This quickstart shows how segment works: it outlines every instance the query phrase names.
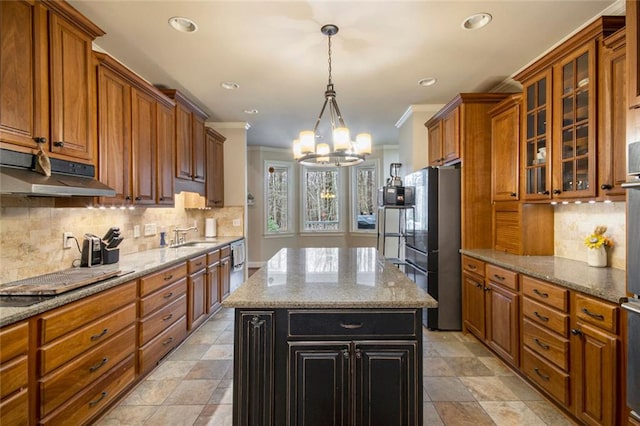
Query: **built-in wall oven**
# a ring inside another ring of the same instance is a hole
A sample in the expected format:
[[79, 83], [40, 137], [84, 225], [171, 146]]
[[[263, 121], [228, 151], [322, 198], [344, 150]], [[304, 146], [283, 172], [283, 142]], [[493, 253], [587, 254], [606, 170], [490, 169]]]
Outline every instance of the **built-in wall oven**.
[[636, 142], [629, 145], [628, 157], [629, 173], [636, 176], [636, 180], [623, 184], [627, 191], [627, 291], [633, 295], [621, 306], [626, 310], [627, 325], [627, 404], [635, 418], [640, 422], [640, 293], [640, 142]]

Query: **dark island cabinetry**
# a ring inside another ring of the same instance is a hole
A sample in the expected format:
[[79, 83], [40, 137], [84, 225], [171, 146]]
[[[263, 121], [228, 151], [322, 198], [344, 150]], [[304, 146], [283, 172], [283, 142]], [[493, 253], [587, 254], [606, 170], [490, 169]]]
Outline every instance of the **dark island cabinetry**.
[[263, 310], [236, 309], [235, 363], [234, 416], [236, 425], [375, 425], [422, 425], [422, 346], [421, 309], [285, 309]]

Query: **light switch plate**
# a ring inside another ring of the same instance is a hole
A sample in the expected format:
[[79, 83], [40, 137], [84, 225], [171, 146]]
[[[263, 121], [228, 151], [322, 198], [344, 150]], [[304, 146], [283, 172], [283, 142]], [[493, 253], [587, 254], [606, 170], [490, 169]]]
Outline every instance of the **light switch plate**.
[[238, 227], [241, 226], [241, 220], [239, 219], [234, 219], [232, 223], [234, 227]]
[[156, 224], [145, 224], [144, 227], [144, 236], [152, 236], [156, 234], [157, 232], [157, 228]]
[[133, 230], [134, 238], [139, 238], [140, 236], [140, 227], [139, 225], [135, 225]]

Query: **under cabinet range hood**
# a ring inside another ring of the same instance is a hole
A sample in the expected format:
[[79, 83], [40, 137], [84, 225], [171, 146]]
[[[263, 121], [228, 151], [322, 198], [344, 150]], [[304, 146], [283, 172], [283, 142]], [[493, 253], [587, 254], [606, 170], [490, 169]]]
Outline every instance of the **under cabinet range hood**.
[[51, 176], [48, 177], [35, 171], [36, 155], [0, 149], [0, 195], [16, 195], [54, 197], [69, 197], [73, 196], [92, 197], [114, 197], [116, 191], [95, 179], [95, 169], [93, 165], [50, 158], [51, 168]]

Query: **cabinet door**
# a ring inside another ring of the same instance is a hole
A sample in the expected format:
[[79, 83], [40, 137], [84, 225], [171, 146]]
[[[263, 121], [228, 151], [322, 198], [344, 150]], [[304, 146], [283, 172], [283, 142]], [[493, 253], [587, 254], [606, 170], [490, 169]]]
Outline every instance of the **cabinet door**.
[[489, 282], [487, 286], [486, 309], [487, 314], [486, 333], [488, 344], [509, 363], [517, 367], [519, 364], [519, 296], [515, 293], [509, 291], [496, 284]]
[[637, 0], [626, 0], [626, 14], [627, 52], [629, 84], [628, 87], [628, 104], [630, 108], [640, 107], [640, 63], [638, 50], [640, 49], [640, 6]]
[[595, 145], [596, 119], [595, 102], [597, 86], [595, 64], [595, 41], [577, 50], [554, 66], [554, 116], [553, 183], [553, 198], [592, 197], [596, 195], [595, 164]]
[[438, 121], [429, 127], [428, 128], [428, 145], [429, 165], [433, 166], [437, 166], [442, 164], [443, 157], [442, 154], [442, 121]]
[[442, 119], [442, 152], [443, 162], [445, 163], [459, 159], [460, 157], [460, 106], [458, 106], [445, 117]]
[[205, 275], [205, 269], [203, 269], [189, 276], [187, 282], [188, 304], [187, 315], [188, 321], [187, 323], [188, 331], [196, 327], [206, 319], [207, 307], [207, 283]]
[[175, 156], [175, 128], [174, 113], [175, 109], [157, 102], [157, 192], [157, 204], [162, 205], [174, 205], [174, 173], [173, 175]]
[[[46, 45], [46, 34], [44, 40], [39, 35], [46, 27], [46, 14], [40, 5], [24, 1], [0, 1], [0, 140], [14, 144], [32, 148], [37, 146], [34, 140], [37, 137], [48, 138], [48, 71]], [[48, 143], [44, 148], [48, 150]]]
[[192, 114], [192, 162], [193, 180], [197, 182], [205, 182], [205, 131], [204, 120], [195, 114]]
[[221, 259], [220, 264], [220, 300], [224, 300], [230, 293], [230, 278], [231, 268], [230, 257], [226, 257]]
[[618, 358], [617, 353], [618, 349], [616, 337], [601, 331], [577, 320], [576, 328], [572, 330], [572, 338], [571, 349], [573, 361], [574, 386], [575, 402], [575, 415], [587, 424], [592, 425], [615, 425], [615, 408], [618, 398], [617, 391], [618, 387], [616, 363]]
[[397, 426], [418, 424], [419, 413], [418, 406], [422, 401], [418, 399], [418, 386], [416, 362], [422, 362], [421, 358], [416, 360], [416, 343], [384, 342], [366, 343], [356, 342], [355, 349], [355, 379], [356, 383], [355, 394], [356, 425], [374, 425]]
[[208, 131], [206, 134], [206, 196], [206, 202], [208, 207], [224, 207], [224, 163], [223, 152], [224, 146], [223, 141], [216, 139], [215, 136]]
[[518, 200], [519, 172], [520, 116], [520, 106], [519, 102], [514, 102], [510, 108], [501, 112], [492, 118], [492, 152], [491, 156], [492, 166], [492, 201], [505, 201]]
[[627, 67], [625, 51], [625, 34], [618, 32], [605, 40], [601, 61], [602, 78], [599, 79], [599, 111], [598, 130], [599, 134], [598, 145], [598, 192], [604, 197], [624, 200], [625, 192], [620, 185], [626, 181], [626, 155], [627, 145], [626, 141], [627, 95], [626, 83]]
[[552, 86], [551, 71], [549, 70], [534, 77], [528, 82], [524, 83], [523, 103], [524, 113], [522, 119], [522, 144], [521, 169], [522, 181], [521, 200], [550, 199], [551, 173], [551, 111], [551, 90]]
[[51, 76], [50, 80], [51, 132], [51, 151], [57, 153], [86, 160], [93, 160], [96, 127], [94, 98], [95, 84], [91, 61], [92, 38], [80, 31], [66, 20], [53, 13], [49, 13]]
[[139, 204], [155, 204], [156, 192], [156, 101], [148, 95], [133, 88], [132, 93], [132, 159], [133, 189], [134, 203]]
[[[349, 367], [350, 363], [349, 342], [295, 342], [289, 344], [288, 375], [288, 387], [289, 425], [294, 426], [345, 426], [353, 424], [350, 418], [349, 402], [350, 390], [350, 374]], [[382, 411], [386, 410], [384, 405], [377, 408]]]
[[220, 286], [221, 281], [219, 276], [220, 272], [219, 262], [216, 262], [208, 267], [207, 272], [206, 278], [207, 282], [206, 294], [207, 298], [207, 313], [212, 313], [219, 306], [221, 301], [220, 298], [221, 293]]
[[99, 135], [99, 180], [116, 191], [116, 195], [112, 197], [103, 197], [100, 203], [122, 203], [126, 200], [131, 199], [131, 136], [130, 132], [131, 124], [131, 88], [128, 83], [105, 67], [98, 66], [98, 90], [99, 96], [98, 113], [100, 130]]
[[192, 178], [192, 137], [191, 112], [184, 105], [177, 103], [175, 111], [176, 129], [176, 178], [191, 180]]
[[463, 272], [463, 313], [464, 323], [467, 329], [483, 341], [485, 337], [485, 315], [484, 288], [483, 279]]
[[237, 420], [235, 426], [261, 425], [266, 426], [273, 425], [274, 401], [274, 374], [273, 370], [274, 356], [274, 323], [275, 313], [271, 311], [237, 311], [235, 324], [234, 367], [234, 391], [233, 418]]

